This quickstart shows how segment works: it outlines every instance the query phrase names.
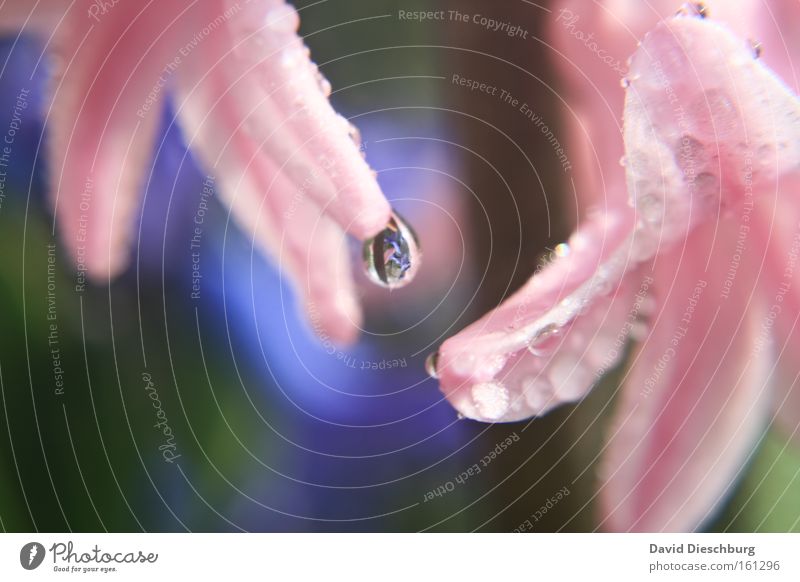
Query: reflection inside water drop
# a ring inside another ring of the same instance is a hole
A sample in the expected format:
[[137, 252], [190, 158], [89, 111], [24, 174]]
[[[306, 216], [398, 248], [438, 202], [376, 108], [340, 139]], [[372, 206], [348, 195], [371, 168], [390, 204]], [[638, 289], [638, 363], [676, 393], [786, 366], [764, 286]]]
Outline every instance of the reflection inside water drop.
[[392, 213], [390, 220], [385, 229], [374, 237], [365, 241], [363, 249], [364, 268], [370, 279], [376, 284], [392, 289], [403, 287], [412, 281], [419, 267], [421, 254], [418, 242], [415, 234], [408, 224], [396, 213]]

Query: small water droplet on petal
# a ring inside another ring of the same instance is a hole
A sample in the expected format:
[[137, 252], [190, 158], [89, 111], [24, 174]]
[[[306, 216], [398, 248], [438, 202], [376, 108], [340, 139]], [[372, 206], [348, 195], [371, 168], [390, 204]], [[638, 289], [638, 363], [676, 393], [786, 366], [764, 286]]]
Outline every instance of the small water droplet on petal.
[[392, 289], [401, 288], [412, 281], [419, 267], [421, 256], [421, 251], [415, 233], [407, 223], [396, 213], [393, 213], [385, 229], [372, 238], [365, 241], [363, 248], [364, 267], [367, 274], [372, 281], [378, 285]]
[[348, 130], [348, 134], [351, 139], [359, 148], [362, 144], [362, 139], [360, 131], [354, 124], [348, 122], [349, 125]]
[[702, 172], [696, 176], [690, 190], [696, 198], [701, 210], [706, 212], [719, 210], [721, 198], [721, 185], [719, 177], [714, 174], [707, 172]]
[[505, 366], [508, 360], [508, 355], [501, 353], [496, 353], [477, 359], [475, 369], [473, 373], [476, 376], [486, 378], [491, 378], [498, 374]]
[[564, 354], [555, 359], [548, 369], [548, 378], [554, 389], [556, 395], [560, 398], [568, 400], [574, 400], [585, 394], [594, 382], [592, 371], [578, 358], [573, 354]]
[[759, 59], [761, 56], [763, 51], [763, 47], [762, 43], [758, 41], [753, 39], [749, 39], [750, 44], [753, 55], [755, 59]]
[[498, 382], [486, 382], [473, 385], [471, 392], [473, 401], [479, 414], [484, 418], [490, 420], [497, 420], [503, 417], [509, 409], [510, 403], [510, 397], [507, 388], [502, 384]]
[[330, 97], [332, 90], [332, 86], [328, 79], [321, 73], [315, 64], [313, 69], [315, 80], [319, 89], [326, 97]]
[[709, 13], [707, 8], [703, 2], [687, 2], [680, 7], [676, 13], [676, 16], [689, 16], [703, 18], [703, 19], [707, 18]]
[[593, 243], [593, 239], [585, 234], [585, 232], [577, 231], [571, 235], [569, 239], [569, 244], [571, 248], [576, 251], [581, 251], [585, 249], [590, 248]]
[[599, 295], [606, 295], [612, 291], [614, 287], [614, 280], [613, 282], [614, 273], [608, 266], [600, 265], [592, 278], [592, 284], [596, 293]]
[[620, 81], [620, 86], [624, 89], [626, 89], [630, 87], [630, 81], [627, 77], [623, 77]]
[[437, 368], [439, 360], [439, 352], [434, 352], [427, 356], [425, 363], [425, 369], [427, 373], [431, 378], [438, 379], [439, 377]]
[[337, 114], [337, 117], [343, 128], [347, 133], [350, 138], [356, 146], [361, 146], [362, 140], [360, 131], [358, 127], [353, 124], [350, 120], [340, 114]]
[[558, 337], [560, 334], [560, 328], [555, 324], [549, 324], [538, 331], [531, 339], [528, 345], [528, 350], [533, 356], [542, 357], [551, 353], [558, 344]]
[[476, 367], [477, 359], [474, 354], [467, 352], [462, 352], [450, 360], [449, 364], [454, 374], [462, 376], [468, 376], [472, 374]]
[[290, 46], [281, 51], [280, 56], [280, 65], [287, 69], [294, 69], [302, 63], [304, 58], [304, 53], [302, 48], [295, 46]]
[[663, 199], [656, 191], [651, 191], [639, 196], [638, 196], [635, 202], [635, 207], [641, 218], [649, 225], [654, 226], [660, 226], [663, 222], [665, 209]]
[[559, 258], [563, 258], [569, 256], [571, 252], [571, 249], [568, 243], [561, 243], [556, 245], [553, 251], [555, 256]]
[[553, 396], [553, 388], [549, 381], [541, 377], [530, 377], [523, 379], [522, 384], [523, 395], [527, 404], [531, 409], [534, 414], [539, 414], [545, 409], [550, 402]]

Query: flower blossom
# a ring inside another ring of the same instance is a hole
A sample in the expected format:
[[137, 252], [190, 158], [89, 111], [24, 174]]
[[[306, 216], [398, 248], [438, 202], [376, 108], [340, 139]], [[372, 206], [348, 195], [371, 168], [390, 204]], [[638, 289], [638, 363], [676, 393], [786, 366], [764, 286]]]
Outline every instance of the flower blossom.
[[162, 110], [169, 95], [188, 145], [217, 188], [232, 217], [260, 249], [277, 261], [318, 319], [314, 324], [338, 341], [353, 340], [360, 324], [360, 310], [355, 296], [344, 232], [363, 240], [383, 230], [391, 211], [359, 149], [357, 130], [329, 104], [330, 85], [320, 73], [298, 33], [299, 18], [295, 9], [280, 0], [229, 0], [125, 2], [87, 0], [35, 2], [13, 0], [0, 6], [0, 24], [6, 33], [35, 34], [42, 40], [52, 71], [49, 106], [46, 112], [49, 192], [60, 237], [81, 272], [98, 281], [107, 280], [127, 267], [136, 235], [136, 215], [155, 148]]
[[[600, 525], [609, 530], [693, 530], [708, 520], [735, 482], [774, 410], [794, 435], [799, 424], [800, 298], [800, 203], [797, 198], [800, 173], [800, 100], [759, 57], [759, 49], [739, 34], [768, 20], [779, 70], [787, 74], [784, 42], [793, 43], [798, 31], [780, 36], [774, 28], [798, 23], [797, 3], [775, 2], [766, 19], [761, 2], [719, 3], [719, 8], [688, 5], [666, 20], [649, 4], [610, 0], [602, 3], [564, 2], [554, 8], [551, 36], [571, 108], [570, 135], [577, 169], [575, 184], [580, 223], [566, 245], [558, 245], [552, 262], [501, 305], [445, 342], [437, 354], [435, 370], [446, 398], [464, 417], [487, 422], [509, 422], [540, 416], [564, 403], [579, 401], [606, 372], [618, 365], [633, 344], [599, 465]], [[614, 68], [619, 51], [622, 63], [632, 53], [624, 79]], [[753, 36], [767, 31], [767, 26], [750, 31]]]

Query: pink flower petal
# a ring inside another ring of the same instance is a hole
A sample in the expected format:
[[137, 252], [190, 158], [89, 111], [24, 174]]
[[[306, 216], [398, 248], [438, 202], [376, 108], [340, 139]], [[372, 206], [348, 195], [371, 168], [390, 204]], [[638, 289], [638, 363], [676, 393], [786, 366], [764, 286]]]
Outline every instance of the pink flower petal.
[[[797, 283], [800, 266], [800, 206], [789, 204], [769, 204], [770, 200], [763, 200], [757, 210], [753, 236], [770, 243], [764, 257], [765, 266], [760, 279], [760, 288], [763, 307], [759, 313], [759, 324], [755, 341], [757, 350], [766, 354], [775, 363], [770, 378], [774, 393], [773, 398], [778, 420], [783, 428], [800, 444], [800, 361], [797, 356], [800, 352], [800, 288]], [[787, 199], [800, 189], [800, 178], [782, 181], [779, 191], [773, 194], [780, 200]]]
[[[695, 228], [731, 216], [733, 209], [752, 203], [753, 193], [773, 187], [778, 176], [797, 171], [800, 158], [800, 108], [796, 99], [775, 76], [754, 59], [751, 49], [720, 25], [696, 18], [678, 17], [661, 24], [648, 35], [632, 59], [630, 83], [625, 105], [626, 178], [635, 214], [621, 209], [601, 220], [590, 220], [573, 236], [572, 253], [530, 280], [525, 287], [494, 311], [443, 344], [437, 367], [444, 394], [464, 416], [484, 421], [509, 421], [545, 412], [556, 403], [580, 398], [597, 377], [576, 353], [581, 354], [580, 342], [567, 342], [559, 352], [555, 375], [544, 373], [550, 363], [524, 350], [555, 331], [561, 332], [574, 323], [584, 341], [591, 341], [585, 317], [595, 318], [614, 329], [622, 329], [631, 294], [615, 310], [603, 305], [602, 298], [615, 288], [624, 297], [640, 286], [632, 276], [640, 263], [665, 252]], [[568, 387], [555, 399], [553, 381]], [[607, 324], [602, 317], [604, 311], [612, 316]], [[726, 76], [717, 72], [727, 66]]]
[[87, 15], [85, 1], [73, 6], [57, 29], [53, 47], [55, 76], [52, 82], [53, 101], [47, 117], [51, 194], [62, 239], [80, 268], [96, 279], [112, 276], [125, 267], [134, 225], [133, 214], [139, 203], [139, 192], [151, 161], [153, 140], [160, 118], [159, 114], [137, 115], [159, 79], [159, 74], [174, 49], [167, 40], [157, 40], [160, 33], [168, 29], [180, 8], [175, 1], [145, 8], [137, 3], [121, 3], [108, 12], [99, 24]]
[[[554, 3], [549, 31], [550, 41], [554, 48], [552, 59], [559, 71], [568, 110], [566, 118], [571, 156], [575, 161], [574, 179], [578, 198], [584, 212], [589, 207], [605, 208], [625, 202], [624, 171], [619, 162], [625, 154], [620, 134], [622, 127], [624, 85], [628, 72], [628, 59], [644, 35], [664, 19], [673, 16], [682, 3], [672, 0], [652, 0], [646, 3], [632, 0], [610, 0], [587, 2], [583, 0], [560, 0]], [[764, 11], [761, 3], [753, 0], [744, 0], [734, 3], [725, 0], [705, 2], [712, 19], [724, 22], [743, 37], [754, 35], [754, 16]]]
[[718, 24], [694, 18], [675, 18], [659, 26], [645, 38], [642, 48], [635, 53], [631, 67], [631, 86], [626, 96], [625, 131], [628, 188], [638, 212], [645, 222], [658, 229], [664, 241], [682, 237], [688, 229], [747, 201], [746, 197], [774, 187], [777, 176], [800, 170], [800, 103], [775, 75], [754, 59], [751, 47]]
[[[177, 107], [186, 138], [205, 166], [219, 181], [221, 198], [229, 207], [236, 222], [288, 275], [298, 292], [305, 297], [307, 313], [316, 332], [343, 343], [355, 340], [362, 317], [351, 278], [347, 240], [343, 231], [327, 213], [335, 204], [323, 208], [318, 205], [319, 189], [330, 191], [326, 173], [330, 168], [305, 154], [306, 145], [296, 151], [309, 171], [304, 183], [293, 181], [290, 161], [281, 163], [273, 155], [272, 142], [297, 142], [302, 135], [297, 127], [284, 121], [271, 95], [252, 87], [247, 87], [232, 80], [244, 67], [236, 55], [224, 51], [226, 40], [223, 36], [209, 38], [183, 62], [177, 90]], [[347, 144], [341, 157], [353, 166], [366, 166], [340, 123], [340, 137]], [[273, 135], [266, 142], [255, 135], [250, 126], [253, 116], [258, 116], [262, 124], [274, 123]], [[287, 18], [287, 31], [293, 31], [296, 15], [281, 3], [273, 3], [280, 12], [270, 18]], [[245, 91], [257, 91], [263, 103], [252, 110], [248, 109], [249, 97], [242, 96]], [[379, 208], [388, 207], [381, 194]], [[357, 208], [351, 208], [351, 218], [361, 211]], [[315, 86], [308, 90], [319, 95], [319, 89]]]
[[[663, 148], [663, 153], [655, 160], [648, 148], [642, 148], [642, 158], [650, 161], [641, 164], [637, 154], [632, 154], [628, 182], [642, 212], [655, 207], [655, 224], [669, 235], [679, 231], [680, 224], [698, 224], [705, 220], [709, 210], [764, 205], [778, 194], [781, 207], [787, 207], [794, 191], [789, 184], [796, 183], [800, 165], [800, 102], [774, 74], [753, 59], [752, 48], [725, 31], [721, 26], [693, 19], [677, 19], [668, 27], [658, 27], [645, 41], [643, 50], [636, 53], [632, 66], [643, 73], [634, 83], [626, 104], [626, 143], [651, 141], [655, 148]], [[784, 270], [780, 264], [791, 245], [791, 236], [786, 235], [779, 219], [774, 235], [782, 248], [764, 249], [769, 263], [763, 276], [766, 284], [779, 285]], [[690, 170], [695, 174], [695, 187], [690, 200], [681, 199], [688, 191], [674, 187], [680, 174], [688, 175]], [[648, 118], [639, 129], [632, 125], [629, 135], [627, 107], [634, 109], [641, 103], [643, 112], [638, 118]], [[785, 341], [793, 338], [789, 318], [783, 317], [774, 328]], [[794, 379], [783, 377], [775, 381], [779, 391], [785, 396]], [[671, 161], [666, 147], [670, 142], [683, 144]], [[653, 181], [641, 177], [658, 175], [660, 180], [655, 189]], [[770, 236], [761, 228], [752, 238]], [[715, 73], [724, 65], [725, 74]], [[783, 414], [792, 413], [789, 406]], [[777, 213], [791, 214], [786, 209]]]
[[728, 220], [716, 234], [713, 228], [700, 228], [686, 240], [686, 244], [660, 256], [652, 276], [658, 292], [653, 328], [632, 359], [632, 366], [624, 382], [621, 401], [615, 412], [601, 466], [601, 497], [602, 527], [616, 531], [691, 531], [709, 518], [733, 486], [747, 456], [765, 427], [769, 404], [767, 359], [754, 350], [752, 339], [758, 321], [748, 314], [748, 301], [755, 299], [756, 280], [743, 278], [759, 257], [757, 247], [747, 252], [739, 266], [743, 275], [725, 296], [723, 289], [736, 248], [739, 226]]
[[[781, 179], [778, 188], [767, 193], [778, 200], [776, 209], [770, 204], [762, 204], [758, 211], [759, 222], [753, 227], [759, 229], [759, 236], [772, 241], [765, 257], [768, 264], [762, 280], [762, 295], [765, 302], [757, 338], [759, 348], [767, 351], [777, 359], [771, 378], [774, 394], [773, 398], [779, 424], [788, 436], [793, 436], [796, 444], [800, 446], [800, 358], [800, 321], [796, 320], [800, 312], [800, 288], [797, 284], [797, 274], [800, 268], [797, 263], [800, 223], [800, 205], [786, 202], [793, 200], [800, 188], [800, 179], [794, 176], [792, 180]], [[762, 8], [757, 20], [759, 27], [757, 39], [763, 42], [762, 60], [780, 75], [796, 93], [800, 86], [798, 79], [797, 57], [800, 53], [800, 35], [796, 34], [800, 18], [800, 3], [793, 0], [772, 0], [766, 9]]]
[[[229, 2], [230, 7], [241, 7], [228, 21], [229, 43], [209, 54], [207, 43], [188, 58], [201, 59], [206, 71], [218, 71], [224, 79], [225, 88], [233, 97], [231, 102], [246, 133], [259, 144], [262, 154], [271, 158], [303, 194], [311, 198], [344, 229], [360, 239], [366, 239], [384, 228], [389, 219], [390, 209], [371, 170], [364, 160], [352, 135], [358, 131], [334, 111], [328, 99], [330, 86], [309, 58], [308, 50], [296, 33], [299, 20], [293, 8], [282, 2], [272, 1], [265, 3], [249, 3]], [[198, 77], [183, 81], [189, 90]]]
[[[543, 414], [558, 404], [579, 399], [597, 379], [592, 368], [605, 359], [605, 354], [613, 354], [605, 368], [613, 366], [621, 355], [621, 350], [612, 348], [617, 334], [624, 326], [625, 314], [631, 306], [634, 289], [631, 285], [619, 286], [622, 277], [629, 265], [630, 214], [624, 213], [618, 216], [595, 215], [572, 236], [565, 251], [502, 305], [445, 342], [439, 352], [437, 371], [443, 392], [454, 407], [466, 417], [486, 421], [512, 421]], [[586, 347], [594, 341], [590, 351]]]
[[[800, 88], [798, 63], [797, 58], [800, 53], [800, 36], [797, 32], [800, 19], [800, 3], [795, 0], [770, 0], [766, 2], [756, 2], [756, 10], [747, 21], [747, 27], [758, 26], [755, 31], [750, 30], [746, 31], [759, 45], [762, 53], [760, 59], [783, 79], [796, 94]], [[739, 7], [734, 3], [728, 2], [734, 10]]]
[[[671, 284], [669, 295], [660, 298], [659, 322], [634, 361], [604, 460], [602, 503], [605, 526], [615, 530], [683, 530], [697, 528], [723, 498], [764, 427], [763, 418], [769, 403], [766, 380], [771, 360], [754, 343], [759, 322], [746, 317], [758, 283], [758, 260], [767, 253], [766, 238], [751, 228], [755, 196], [766, 197], [800, 169], [800, 104], [773, 74], [754, 60], [750, 48], [718, 24], [680, 17], [654, 29], [632, 59], [632, 88], [626, 99], [625, 125], [629, 188], [644, 222], [661, 232], [662, 240], [673, 245], [694, 229], [684, 249], [659, 252], [654, 284], [663, 291]], [[738, 214], [739, 225], [729, 218]]]
[[[191, 6], [173, 0], [146, 6], [128, 2], [105, 6], [86, 0], [72, 4], [68, 13], [31, 11], [25, 2], [9, 2], [5, 7], [6, 22], [17, 26], [26, 21], [42, 34], [56, 26], [54, 47], [56, 76], [53, 82], [53, 104], [48, 117], [52, 193], [59, 230], [79, 266], [97, 279], [112, 276], [125, 267], [139, 193], [152, 152], [152, 143], [160, 118], [159, 112], [175, 78], [187, 92], [216, 85], [215, 100], [200, 96], [216, 115], [228, 118], [222, 134], [207, 136], [211, 141], [243, 131], [262, 160], [251, 167], [270, 165], [287, 179], [286, 188], [294, 189], [293, 207], [306, 207], [306, 198], [316, 203], [312, 215], [322, 212], [358, 238], [366, 238], [384, 228], [391, 210], [354, 142], [352, 126], [334, 112], [327, 99], [328, 89], [296, 33], [298, 19], [295, 10], [280, 0], [247, 3], [217, 0]], [[341, 239], [338, 230], [325, 227], [325, 243]], [[349, 299], [340, 301], [340, 312], [356, 316]], [[351, 298], [351, 289], [344, 284], [343, 294]], [[315, 270], [315, 280], [325, 268]]]
[[307, 313], [315, 331], [338, 342], [347, 343], [355, 340], [362, 319], [352, 280], [347, 238], [341, 228], [325, 215], [317, 205], [307, 198], [298, 198], [296, 188], [270, 159], [260, 155], [258, 145], [240, 129], [229, 135], [224, 134], [234, 125], [216, 125], [222, 116], [213, 115], [192, 125], [195, 131], [196, 150], [214, 175], [218, 177], [222, 200], [227, 203], [236, 222], [254, 241], [260, 250], [273, 259], [305, 299]]

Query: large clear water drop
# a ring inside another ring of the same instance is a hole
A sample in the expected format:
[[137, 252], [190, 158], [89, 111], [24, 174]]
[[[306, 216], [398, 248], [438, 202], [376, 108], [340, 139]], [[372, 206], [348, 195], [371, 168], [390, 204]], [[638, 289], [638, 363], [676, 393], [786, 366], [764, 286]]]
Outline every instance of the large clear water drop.
[[420, 265], [421, 252], [416, 235], [409, 225], [396, 213], [392, 213], [391, 217], [384, 230], [364, 243], [363, 251], [364, 267], [367, 274], [372, 281], [378, 285], [392, 289], [403, 287], [412, 281]]

